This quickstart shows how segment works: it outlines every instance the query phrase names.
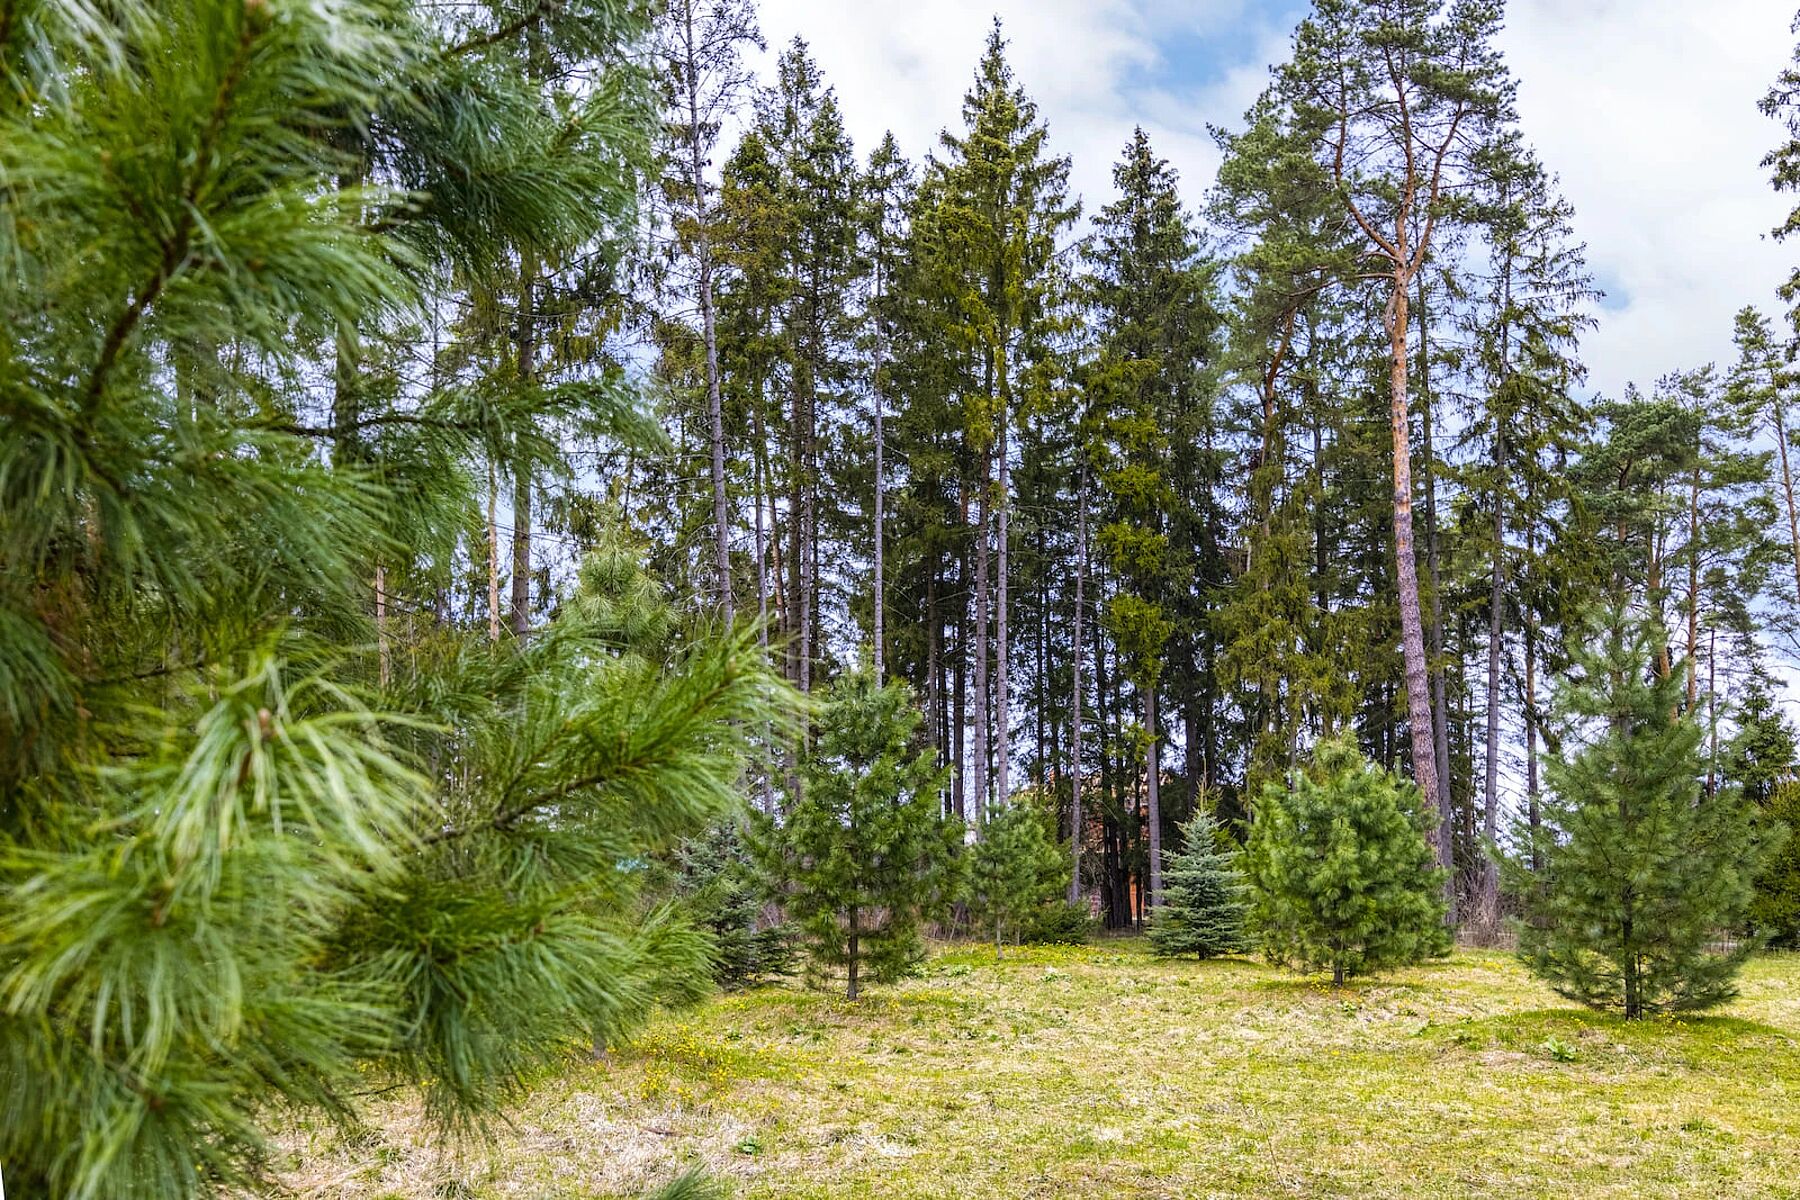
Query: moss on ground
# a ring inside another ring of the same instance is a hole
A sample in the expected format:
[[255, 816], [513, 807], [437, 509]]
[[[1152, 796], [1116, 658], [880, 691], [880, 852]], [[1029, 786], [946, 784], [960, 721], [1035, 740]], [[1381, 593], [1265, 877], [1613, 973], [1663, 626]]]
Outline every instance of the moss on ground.
[[1474, 952], [1337, 989], [1249, 960], [1162, 962], [1131, 940], [1081, 947], [1022, 948], [997, 964], [983, 947], [940, 951], [918, 978], [852, 1003], [783, 986], [756, 989], [658, 1020], [630, 1045], [542, 1084], [487, 1147], [455, 1154], [422, 1144], [416, 1112], [401, 1104], [375, 1111], [376, 1130], [351, 1145], [295, 1134], [295, 1187], [353, 1200], [410, 1200], [449, 1195], [540, 1200], [629, 1196], [697, 1161], [734, 1182], [738, 1198], [1279, 1197], [1800, 1197], [1800, 954], [1763, 957], [1746, 970], [1741, 998], [1716, 1015], [1630, 1024], [1565, 1004], [1504, 955]]

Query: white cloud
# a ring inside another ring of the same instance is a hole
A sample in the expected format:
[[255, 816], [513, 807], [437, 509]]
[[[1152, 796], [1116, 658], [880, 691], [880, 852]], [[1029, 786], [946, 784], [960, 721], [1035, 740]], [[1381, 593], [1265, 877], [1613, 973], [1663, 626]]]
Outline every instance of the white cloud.
[[1759, 163], [1780, 131], [1754, 107], [1790, 54], [1792, 10], [1768, 0], [1515, 0], [1502, 44], [1520, 84], [1519, 103], [1524, 129], [1577, 207], [1576, 231], [1587, 241], [1591, 266], [1614, 294], [1583, 349], [1595, 390], [1616, 396], [1628, 380], [1649, 383], [1667, 371], [1711, 362], [1730, 363], [1731, 316], [1747, 302], [1773, 309], [1773, 289], [1800, 255], [1800, 248], [1778, 246], [1763, 236], [1780, 220], [1788, 201], [1772, 192]]
[[[1763, 238], [1786, 208], [1757, 164], [1779, 132], [1754, 106], [1793, 46], [1783, 0], [1514, 0], [1502, 44], [1517, 79], [1523, 127], [1577, 207], [1577, 232], [1588, 244], [1591, 265], [1611, 292], [1600, 326], [1585, 343], [1594, 389], [1615, 395], [1627, 380], [1649, 381], [1671, 369], [1730, 359], [1730, 316], [1746, 302], [1774, 308], [1773, 289], [1800, 253]], [[955, 125], [993, 14], [1003, 19], [1014, 70], [1050, 124], [1052, 148], [1074, 158], [1073, 183], [1090, 213], [1110, 195], [1110, 167], [1137, 123], [1181, 172], [1190, 202], [1198, 205], [1218, 163], [1206, 126], [1234, 126], [1267, 79], [1268, 64], [1286, 55], [1293, 6], [1253, 0], [860, 0], [763, 0], [763, 25], [773, 53], [801, 33], [838, 93], [852, 133], [864, 152], [890, 127], [914, 159], [936, 146], [938, 130]]]
[[1218, 160], [1204, 127], [1236, 120], [1267, 76], [1264, 63], [1247, 63], [1203, 87], [1183, 87], [1167, 78], [1159, 38], [1170, 31], [1202, 35], [1242, 16], [1245, 0], [1138, 0], [993, 0], [988, 4], [951, 0], [908, 0], [902, 3], [843, 3], [839, 0], [763, 0], [761, 21], [773, 55], [797, 34], [803, 36], [839, 96], [851, 133], [865, 152], [889, 128], [914, 160], [937, 148], [939, 131], [960, 126], [960, 110], [995, 14], [1002, 19], [1013, 70], [1049, 124], [1052, 151], [1073, 157], [1072, 184], [1090, 213], [1110, 195], [1110, 171], [1136, 124], [1144, 124], [1158, 150], [1178, 167], [1194, 202], [1209, 183]]

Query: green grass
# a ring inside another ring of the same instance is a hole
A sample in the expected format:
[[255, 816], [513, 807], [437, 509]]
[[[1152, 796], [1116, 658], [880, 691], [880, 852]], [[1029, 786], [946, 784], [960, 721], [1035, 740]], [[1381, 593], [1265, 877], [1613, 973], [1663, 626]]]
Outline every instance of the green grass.
[[1746, 971], [1741, 998], [1714, 1016], [1631, 1024], [1566, 1005], [1504, 955], [1474, 952], [1337, 990], [1252, 961], [1160, 962], [1132, 941], [1020, 951], [996, 965], [991, 949], [957, 947], [935, 955], [920, 977], [855, 1003], [787, 987], [757, 989], [663, 1018], [603, 1063], [581, 1066], [539, 1088], [489, 1148], [457, 1158], [420, 1144], [415, 1113], [401, 1106], [377, 1112], [378, 1133], [353, 1147], [295, 1142], [298, 1188], [362, 1200], [444, 1196], [557, 1198], [629, 1196], [701, 1162], [749, 1198], [947, 1197], [1800, 1197], [1800, 955], [1761, 958]]

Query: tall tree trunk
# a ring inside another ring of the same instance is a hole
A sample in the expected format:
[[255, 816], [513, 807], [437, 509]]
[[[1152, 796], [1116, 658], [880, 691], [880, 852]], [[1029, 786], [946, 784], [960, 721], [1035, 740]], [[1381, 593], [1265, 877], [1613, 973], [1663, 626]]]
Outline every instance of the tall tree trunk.
[[998, 504], [996, 523], [996, 604], [995, 747], [996, 800], [1002, 808], [1010, 802], [1010, 665], [1009, 626], [1009, 536], [1010, 485], [1009, 454], [1010, 411], [1005, 382], [1001, 384], [1002, 406], [999, 441]]
[[487, 522], [487, 552], [488, 620], [490, 642], [498, 642], [501, 631], [501, 618], [499, 572], [499, 537], [497, 519], [497, 500], [498, 484], [495, 466], [490, 456], [488, 467]]
[[[516, 638], [523, 640], [529, 632], [531, 603], [533, 479], [530, 465], [522, 460], [514, 468], [511, 604], [511, 629]], [[520, 258], [519, 308], [515, 333], [516, 374], [523, 388], [529, 389], [535, 385], [536, 358], [536, 332], [535, 291], [538, 269], [537, 257], [529, 251], [522, 251]]]
[[1797, 508], [1793, 475], [1790, 468], [1788, 432], [1786, 428], [1784, 407], [1780, 394], [1781, 380], [1776, 378], [1772, 380], [1773, 401], [1772, 405], [1773, 421], [1781, 469], [1782, 483], [1790, 535], [1790, 545], [1795, 576], [1796, 598], [1800, 602], [1800, 508]]
[[715, 589], [727, 625], [735, 619], [734, 600], [730, 572], [730, 534], [725, 464], [726, 460], [722, 394], [717, 343], [713, 275], [704, 174], [706, 159], [699, 107], [699, 64], [705, 51], [697, 39], [693, 0], [683, 0], [683, 50], [685, 55], [688, 150], [688, 183], [691, 190], [694, 246], [703, 337], [705, 379], [707, 390], [715, 552]]
[[885, 633], [884, 620], [885, 598], [884, 567], [884, 508], [885, 498], [883, 406], [879, 382], [879, 358], [876, 370], [877, 381], [874, 392], [874, 500], [873, 559], [873, 659], [876, 686], [881, 687], [885, 678]]
[[[1504, 484], [1505, 458], [1504, 439], [1496, 432], [1495, 450], [1494, 545], [1490, 581], [1486, 711], [1483, 817], [1484, 842], [1490, 847], [1495, 844], [1497, 833], [1501, 708], [1500, 689], [1503, 625], [1504, 539]], [[1481, 888], [1478, 919], [1485, 932], [1497, 929], [1499, 916], [1498, 871], [1491, 854], [1484, 854], [1482, 861]]]
[[[1419, 270], [1420, 388], [1423, 448], [1423, 485], [1427, 567], [1430, 587], [1428, 646], [1433, 718], [1432, 727], [1438, 803], [1447, 848], [1445, 853], [1453, 871], [1454, 841], [1450, 831], [1454, 817], [1449, 746], [1449, 728], [1442, 611], [1439, 544], [1436, 511], [1434, 424], [1435, 399], [1430, 382], [1429, 318], [1425, 274]], [[1455, 896], [1454, 879], [1448, 887]]]
[[[1499, 890], [1498, 865], [1491, 852], [1497, 837], [1501, 708], [1500, 684], [1504, 629], [1503, 624], [1507, 447], [1502, 411], [1496, 406], [1494, 422], [1493, 545], [1490, 582], [1483, 813], [1483, 831], [1487, 852], [1483, 854], [1480, 921], [1486, 931], [1497, 932], [1499, 919]], [[1508, 254], [1503, 267], [1499, 367], [1496, 393], [1501, 395], [1510, 379], [1510, 340], [1512, 257]]]
[[1078, 902], [1081, 896], [1081, 874], [1083, 839], [1082, 785], [1083, 781], [1083, 696], [1082, 677], [1083, 627], [1087, 557], [1087, 464], [1084, 456], [1079, 475], [1077, 503], [1078, 518], [1075, 593], [1073, 624], [1072, 687], [1071, 699], [1072, 717], [1071, 827], [1072, 831], [1070, 902]]
[[[1537, 639], [1535, 585], [1535, 528], [1528, 524], [1526, 535], [1527, 562], [1533, 564], [1532, 591], [1524, 597], [1524, 625], [1523, 636], [1527, 822], [1532, 836], [1531, 862], [1534, 873], [1542, 870], [1542, 857], [1537, 841], [1540, 828], [1538, 743], [1539, 723], [1536, 689], [1536, 676], [1538, 652]], [[1535, 483], [1528, 482], [1526, 502], [1529, 511], [1534, 511]]]
[[973, 769], [973, 818], [978, 831], [985, 825], [988, 788], [990, 700], [988, 665], [991, 598], [989, 574], [991, 497], [991, 450], [982, 455], [978, 497], [975, 580], [975, 644], [972, 651], [974, 724]]
[[1688, 713], [1694, 711], [1698, 697], [1698, 670], [1699, 616], [1701, 601], [1700, 562], [1700, 534], [1699, 499], [1701, 479], [1701, 467], [1697, 462], [1691, 473], [1689, 514], [1687, 623], [1686, 640], [1686, 704]]
[[[967, 712], [967, 676], [970, 663], [968, 624], [966, 545], [958, 563], [958, 595], [961, 599], [957, 607], [956, 632], [956, 654], [952, 657], [954, 676], [952, 735], [955, 770], [952, 777], [955, 812], [959, 821], [968, 821], [968, 764], [966, 756]], [[963, 517], [966, 528], [967, 516], [965, 499]]]
[[1160, 793], [1160, 738], [1158, 730], [1157, 691], [1155, 683], [1150, 681], [1144, 689], [1144, 717], [1147, 736], [1145, 782], [1147, 845], [1149, 888], [1148, 907], [1153, 910], [1162, 903], [1161, 822]]
[[385, 567], [379, 563], [374, 567], [373, 580], [378, 656], [379, 685], [385, 689], [389, 684], [391, 676], [391, 657], [387, 613], [387, 595]]
[[[755, 444], [753, 450], [754, 549], [756, 565], [758, 643], [765, 664], [769, 656], [769, 620], [770, 596], [768, 555], [769, 540], [764, 507], [768, 481], [767, 442], [763, 410], [762, 384], [759, 380], [754, 393], [753, 417]], [[775, 765], [772, 722], [765, 722], [763, 738], [765, 754], [760, 791], [763, 812], [771, 815], [776, 811], [773, 783]]]
[[[1393, 498], [1398, 602], [1414, 776], [1423, 798], [1436, 817], [1431, 826], [1431, 841], [1440, 867], [1451, 870], [1450, 814], [1441, 807], [1429, 677], [1414, 540], [1408, 382], [1408, 279], [1402, 268], [1397, 268], [1387, 316], [1390, 339], [1390, 420], [1393, 448]], [[1446, 881], [1447, 919], [1455, 921], [1453, 882]]]

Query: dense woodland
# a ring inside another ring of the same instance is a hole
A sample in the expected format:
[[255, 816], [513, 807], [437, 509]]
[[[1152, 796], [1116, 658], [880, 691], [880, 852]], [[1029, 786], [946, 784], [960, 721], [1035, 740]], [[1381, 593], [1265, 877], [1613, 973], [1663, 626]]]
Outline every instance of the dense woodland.
[[[802, 41], [765, 50], [751, 0], [343, 0], [0, 0], [0, 1164], [28, 1195], [173, 1196], [259, 1180], [268, 1105], [348, 1116], [369, 1087], [418, 1087], [446, 1127], [469, 1129], [573, 1045], [602, 1047], [654, 1006], [787, 962], [786, 918], [819, 971], [903, 972], [924, 926], [1007, 944], [1031, 924], [1140, 929], [1175, 895], [1160, 935], [1178, 954], [1245, 949], [1245, 887], [1270, 954], [1338, 975], [1441, 950], [1447, 924], [1483, 939], [1526, 912], [1521, 952], [1583, 999], [1614, 987], [1557, 936], [1587, 920], [1580, 896], [1540, 896], [1582, 818], [1571, 798], [1619, 786], [1679, 814], [1654, 836], [1704, 845], [1671, 893], [1711, 905], [1657, 919], [1691, 945], [1800, 927], [1800, 866], [1751, 894], [1751, 829], [1792, 813], [1793, 736], [1780, 714], [1800, 610], [1800, 529], [1786, 411], [1800, 396], [1788, 295], [1749, 296], [1716, 361], [1603, 396], [1585, 384], [1580, 341], [1600, 313], [1575, 214], [1515, 113], [1497, 0], [1318, 0], [1248, 113], [1219, 115], [1219, 177], [1182, 180], [1140, 129], [1122, 141], [1107, 195], [1081, 197], [996, 23], [937, 146], [852, 145], [829, 73]], [[1391, 852], [1396, 900], [1351, 956], [1309, 938], [1282, 892], [1317, 814], [1340, 812]], [[1713, 1003], [1730, 989], [1681, 953], [1663, 975], [1627, 973], [1625, 1012]], [[1767, 96], [1773, 186], [1800, 191], [1800, 57]], [[1615, 733], [1616, 770], [1575, 752], [1597, 725]]]

